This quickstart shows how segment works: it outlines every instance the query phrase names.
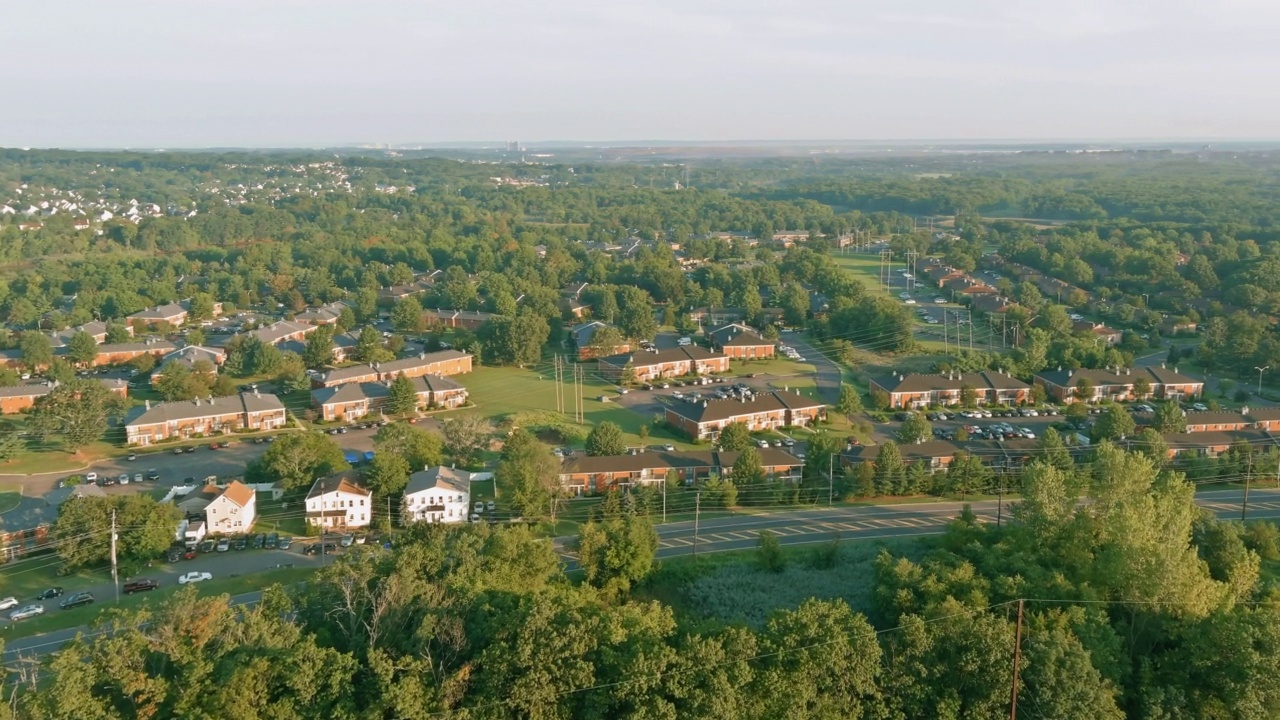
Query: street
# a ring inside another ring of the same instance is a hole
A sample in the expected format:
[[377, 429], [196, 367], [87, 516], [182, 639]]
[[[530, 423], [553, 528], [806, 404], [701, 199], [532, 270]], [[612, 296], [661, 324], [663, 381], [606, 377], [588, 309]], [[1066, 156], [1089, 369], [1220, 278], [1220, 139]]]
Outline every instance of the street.
[[[969, 503], [950, 501], [893, 505], [815, 508], [760, 515], [738, 515], [657, 525], [659, 539], [658, 558], [751, 549], [757, 546], [760, 532], [766, 530], [776, 535], [782, 545], [804, 545], [834, 540], [859, 541], [941, 534], [967, 503], [982, 522], [993, 524], [1008, 517], [1008, 504], [990, 500]], [[208, 571], [219, 577], [271, 569], [282, 563], [319, 566], [322, 558], [302, 555], [303, 541], [287, 551], [251, 551], [223, 553], [158, 568], [147, 575], [166, 584], [175, 583], [177, 575], [193, 570]], [[88, 627], [78, 627], [10, 641], [6, 646], [4, 662], [10, 662], [23, 655], [52, 653]], [[1240, 489], [1202, 492], [1195, 497], [1198, 505], [1212, 510], [1223, 520], [1239, 519], [1243, 494]], [[1280, 519], [1280, 489], [1254, 489], [1250, 495], [1249, 517], [1256, 519]], [[576, 567], [577, 559], [568, 548], [574, 536], [555, 538], [554, 545], [569, 569]], [[101, 600], [112, 598], [115, 591], [110, 584], [90, 589]], [[261, 593], [249, 593], [232, 598], [233, 603], [253, 603]]]

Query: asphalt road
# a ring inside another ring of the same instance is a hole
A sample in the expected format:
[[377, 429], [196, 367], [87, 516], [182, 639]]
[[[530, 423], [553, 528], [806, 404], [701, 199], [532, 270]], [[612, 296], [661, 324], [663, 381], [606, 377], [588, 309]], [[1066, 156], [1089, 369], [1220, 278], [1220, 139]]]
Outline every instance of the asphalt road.
[[781, 341], [795, 349], [809, 363], [813, 365], [815, 369], [813, 376], [819, 397], [829, 405], [833, 405], [838, 401], [841, 382], [841, 373], [837, 364], [815, 348], [808, 340], [798, 333], [789, 333], [782, 336]]
[[[894, 538], [941, 534], [949, 522], [959, 515], [966, 503], [952, 501], [894, 505], [821, 508], [769, 514], [709, 518], [696, 523], [689, 521], [658, 525], [659, 558], [750, 549], [757, 546], [760, 531], [767, 530], [775, 534], [782, 545], [799, 545], [826, 542], [838, 538], [849, 541]], [[163, 582], [176, 582], [177, 575], [193, 570], [210, 571], [216, 578], [233, 571], [240, 574], [269, 569], [280, 563], [320, 565], [320, 558], [304, 556], [298, 543], [289, 551], [248, 551], [207, 556], [158, 569], [152, 575]], [[89, 632], [85, 626], [16, 640], [7, 644], [3, 661], [11, 662], [21, 656], [42, 655], [55, 651], [80, 632]], [[1243, 493], [1239, 490], [1201, 492], [1196, 499], [1198, 505], [1211, 509], [1224, 519], [1238, 519]], [[1249, 518], [1280, 519], [1280, 490], [1266, 489], [1251, 492]], [[997, 500], [968, 503], [981, 522], [995, 523], [1001, 511]], [[577, 557], [567, 549], [573, 537], [562, 537], [554, 541], [557, 550], [570, 568], [576, 565]], [[261, 593], [250, 593], [233, 597], [233, 604], [255, 602]], [[111, 597], [114, 591], [110, 585], [93, 590], [99, 598]]]

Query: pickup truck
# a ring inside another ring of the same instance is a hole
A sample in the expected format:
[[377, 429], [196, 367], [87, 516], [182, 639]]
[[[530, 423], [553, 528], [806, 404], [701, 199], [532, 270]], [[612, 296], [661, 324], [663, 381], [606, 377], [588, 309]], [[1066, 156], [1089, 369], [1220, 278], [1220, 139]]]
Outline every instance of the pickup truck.
[[144, 592], [153, 590], [159, 588], [159, 582], [152, 579], [139, 579], [125, 583], [124, 587], [124, 591], [127, 595], [131, 595], [137, 592]]

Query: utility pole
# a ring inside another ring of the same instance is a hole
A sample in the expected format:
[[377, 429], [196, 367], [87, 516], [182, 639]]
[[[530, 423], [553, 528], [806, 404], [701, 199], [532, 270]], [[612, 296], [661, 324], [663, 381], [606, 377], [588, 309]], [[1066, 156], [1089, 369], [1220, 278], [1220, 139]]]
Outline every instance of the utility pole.
[[1255, 368], [1259, 373], [1257, 393], [1261, 398], [1262, 386], [1263, 372], [1269, 368], [1269, 366], [1258, 367], [1256, 365]]
[[110, 552], [111, 567], [113, 584], [115, 588], [116, 603], [120, 601], [118, 575], [117, 552], [116, 510], [113, 509], [111, 519]]
[[1024, 600], [1019, 599], [1018, 604], [1018, 613], [1015, 637], [1014, 660], [1013, 668], [1011, 702], [1011, 720], [1016, 720], [1018, 685], [1020, 666], [1020, 650], [1023, 618]]
[[966, 321], [968, 325], [969, 329], [969, 350], [972, 351], [973, 349], [973, 330], [972, 317], [971, 310], [966, 310]]
[[564, 410], [563, 404], [562, 387], [563, 376], [562, 372], [561, 357], [560, 353], [554, 356], [554, 364], [555, 384], [557, 408], [557, 413], [563, 414]]
[[891, 265], [893, 250], [885, 249], [880, 251], [881, 264], [880, 267], [880, 279], [886, 288], [886, 292], [891, 292], [891, 275], [892, 269]]
[[665, 477], [662, 484], [663, 491], [662, 495], [663, 497], [663, 523], [665, 524], [667, 521], [667, 483]]
[[693, 555], [696, 556], [697, 550], [699, 525], [700, 511], [700, 492], [695, 494], [695, 521], [693, 547]]
[[1250, 448], [1247, 462], [1247, 466], [1244, 480], [1245, 480], [1242, 502], [1241, 517], [1242, 524], [1246, 520], [1248, 499], [1249, 493], [1252, 470], [1252, 448]]
[[833, 506], [833, 495], [834, 473], [834, 458], [837, 454], [833, 453], [829, 456], [829, 472], [828, 476], [829, 482], [829, 506]]
[[949, 310], [944, 309], [943, 313], [944, 337], [944, 352], [949, 353], [949, 345], [948, 326]]
[[919, 253], [913, 249], [906, 252], [906, 261], [908, 268], [908, 273], [912, 276], [907, 279], [907, 288], [909, 291], [915, 289], [915, 275], [916, 263]]
[[997, 522], [997, 528], [999, 529], [1002, 524], [1002, 493], [1003, 491], [1002, 484], [998, 478], [997, 480], [998, 507]]

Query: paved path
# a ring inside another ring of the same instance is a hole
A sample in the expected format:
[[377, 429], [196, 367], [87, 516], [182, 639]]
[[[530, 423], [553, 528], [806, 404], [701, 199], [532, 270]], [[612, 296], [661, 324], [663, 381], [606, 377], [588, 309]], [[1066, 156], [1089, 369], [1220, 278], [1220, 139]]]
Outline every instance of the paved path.
[[815, 370], [813, 376], [820, 398], [829, 405], [833, 405], [838, 401], [841, 382], [841, 372], [837, 364], [820, 351], [808, 340], [798, 333], [787, 333], [782, 336], [781, 341], [795, 349], [806, 361], [814, 366]]

